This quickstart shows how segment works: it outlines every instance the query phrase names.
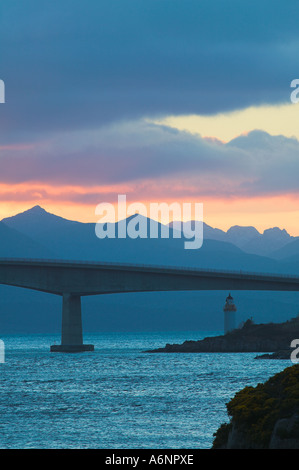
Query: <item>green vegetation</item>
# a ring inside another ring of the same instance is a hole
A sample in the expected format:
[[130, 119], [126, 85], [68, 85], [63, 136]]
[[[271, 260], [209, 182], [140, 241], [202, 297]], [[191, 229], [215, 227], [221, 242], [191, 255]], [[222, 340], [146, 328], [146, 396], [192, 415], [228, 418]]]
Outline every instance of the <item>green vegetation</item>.
[[[237, 393], [231, 401], [226, 405], [228, 413], [231, 419], [230, 423], [226, 424], [222, 424], [214, 435], [213, 448], [218, 448], [226, 444], [229, 432], [232, 427], [232, 423], [245, 435], [247, 440], [255, 446], [261, 448], [268, 448], [271, 436], [276, 422], [282, 418], [288, 418], [299, 412], [299, 365], [294, 365], [270, 378], [267, 382], [258, 384], [256, 387], [246, 387]], [[298, 423], [285, 435], [286, 431], [279, 437], [288, 438], [299, 439], [299, 423]]]

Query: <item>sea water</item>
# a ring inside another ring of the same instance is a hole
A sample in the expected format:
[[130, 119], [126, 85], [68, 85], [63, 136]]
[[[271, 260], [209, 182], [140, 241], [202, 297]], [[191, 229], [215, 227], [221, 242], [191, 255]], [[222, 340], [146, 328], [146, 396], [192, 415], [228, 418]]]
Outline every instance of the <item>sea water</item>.
[[225, 404], [242, 388], [266, 381], [269, 377], [291, 365], [289, 360], [255, 360], [256, 353], [146, 353], [145, 350], [162, 347], [167, 343], [182, 343], [185, 339], [194, 340], [221, 333], [213, 332], [158, 332], [152, 333], [110, 333], [84, 334], [84, 342], [96, 345], [94, 352], [74, 353], [50, 353], [50, 344], [59, 344], [59, 335], [2, 335], [5, 346], [5, 362], [0, 364], [0, 448], [20, 449], [35, 448], [49, 449], [70, 448], [110, 449], [207, 449], [212, 447], [213, 434], [222, 423], [229, 421]]

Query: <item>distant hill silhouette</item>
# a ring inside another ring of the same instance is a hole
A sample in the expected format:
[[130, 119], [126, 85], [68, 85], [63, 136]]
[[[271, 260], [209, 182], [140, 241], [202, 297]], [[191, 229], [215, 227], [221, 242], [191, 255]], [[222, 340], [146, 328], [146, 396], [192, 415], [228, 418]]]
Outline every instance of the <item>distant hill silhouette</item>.
[[37, 205], [26, 211], [18, 214], [14, 216], [2, 219], [2, 222], [9, 227], [14, 229], [34, 239], [40, 240], [42, 238], [42, 234], [48, 231], [56, 230], [60, 230], [68, 226], [72, 226], [75, 224], [81, 224], [78, 222], [70, 221], [68, 220], [48, 212], [39, 206]]
[[[238, 225], [230, 227], [226, 232], [217, 228], [213, 228], [203, 222], [203, 227], [204, 239], [211, 239], [231, 243], [240, 248], [247, 253], [254, 254], [276, 258], [276, 251], [281, 249], [283, 254], [283, 248], [296, 241], [298, 241], [298, 249], [297, 253], [299, 254], [299, 237], [294, 237], [288, 234], [286, 230], [275, 227], [267, 229], [261, 234], [256, 228], [251, 226], [246, 227], [238, 226]], [[184, 223], [182, 227], [183, 230]]]
[[295, 239], [295, 240], [290, 243], [289, 243], [278, 249], [272, 253], [272, 257], [275, 259], [282, 260], [288, 260], [293, 259], [298, 261], [299, 257], [299, 239]]
[[53, 253], [38, 242], [34, 240], [28, 236], [8, 226], [4, 222], [0, 222], [0, 257], [42, 257], [40, 258], [48, 257], [52, 257]]

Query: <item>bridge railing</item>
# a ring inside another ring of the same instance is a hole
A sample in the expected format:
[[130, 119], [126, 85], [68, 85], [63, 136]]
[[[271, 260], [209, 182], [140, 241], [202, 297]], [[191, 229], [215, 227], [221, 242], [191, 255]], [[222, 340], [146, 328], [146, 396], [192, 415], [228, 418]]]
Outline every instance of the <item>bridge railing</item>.
[[156, 265], [146, 264], [126, 263], [98, 261], [94, 261], [90, 260], [86, 261], [82, 260], [76, 260], [48, 258], [0, 258], [0, 262], [8, 263], [12, 262], [13, 263], [34, 263], [65, 264], [99, 266], [108, 266], [138, 268], [150, 268], [154, 269], [177, 270], [195, 272], [222, 274], [230, 274], [254, 276], [265, 276], [273, 278], [298, 279], [299, 281], [299, 275], [286, 273], [282, 274], [278, 273], [261, 272], [257, 272], [242, 270], [227, 270], [208, 268], [200, 268], [187, 266], [167, 265]]

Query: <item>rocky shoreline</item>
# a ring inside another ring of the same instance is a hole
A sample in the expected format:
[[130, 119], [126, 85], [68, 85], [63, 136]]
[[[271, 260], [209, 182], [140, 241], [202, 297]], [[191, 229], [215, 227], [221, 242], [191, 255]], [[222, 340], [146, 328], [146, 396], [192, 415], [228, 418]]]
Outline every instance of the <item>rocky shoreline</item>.
[[156, 349], [144, 351], [150, 353], [182, 353], [219, 352], [223, 353], [242, 352], [267, 353], [260, 356], [255, 357], [259, 359], [290, 359], [291, 350], [290, 345], [293, 339], [299, 338], [299, 318], [295, 318], [283, 323], [255, 324], [250, 320], [247, 320], [242, 327], [220, 336], [209, 337], [196, 341], [186, 341], [181, 344], [168, 344], [164, 347]]
[[291, 354], [293, 350], [294, 349], [289, 348], [288, 349], [280, 350], [274, 352], [270, 354], [268, 353], [256, 356], [255, 359], [279, 359], [277, 360], [286, 359], [290, 359]]
[[223, 423], [214, 434], [213, 449], [299, 449], [299, 369], [298, 365], [294, 365], [276, 374], [264, 383], [260, 383], [255, 387], [248, 386], [238, 392], [226, 405], [230, 423]]

